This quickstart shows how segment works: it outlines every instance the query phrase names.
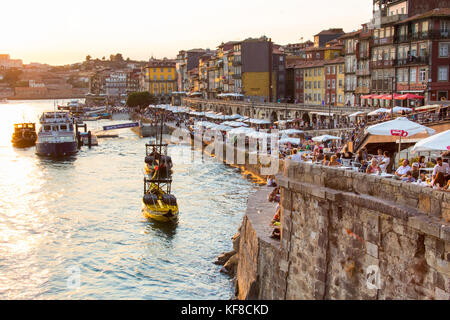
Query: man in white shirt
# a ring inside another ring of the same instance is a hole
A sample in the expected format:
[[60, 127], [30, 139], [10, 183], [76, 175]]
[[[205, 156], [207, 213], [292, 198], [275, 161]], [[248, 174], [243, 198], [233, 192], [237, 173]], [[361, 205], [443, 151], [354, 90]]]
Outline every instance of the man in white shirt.
[[299, 162], [302, 161], [303, 161], [302, 156], [303, 155], [296, 150], [298, 149], [294, 149], [293, 152], [294, 153], [290, 158], [290, 160]]
[[432, 176], [434, 180], [438, 172], [441, 172], [444, 176], [445, 177], [449, 175], [450, 173], [449, 163], [444, 163], [442, 157], [439, 157], [435, 160], [437, 161], [437, 165], [434, 168]]
[[411, 167], [409, 165], [409, 160], [405, 159], [403, 162], [403, 165], [399, 167], [395, 173], [395, 176], [400, 177], [406, 177], [406, 175], [410, 170], [411, 172]]

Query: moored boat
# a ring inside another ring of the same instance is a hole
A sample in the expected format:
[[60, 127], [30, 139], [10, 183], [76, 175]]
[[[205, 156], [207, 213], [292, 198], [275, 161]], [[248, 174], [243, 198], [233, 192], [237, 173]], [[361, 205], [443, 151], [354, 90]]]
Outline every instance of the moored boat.
[[60, 157], [76, 154], [78, 151], [78, 144], [72, 118], [70, 116], [69, 112], [44, 112], [40, 119], [41, 127], [38, 134], [38, 140], [36, 144], [36, 154], [41, 156]]
[[36, 134], [35, 123], [19, 123], [14, 125], [14, 130], [11, 141], [14, 147], [21, 148], [27, 148], [35, 145], [36, 143], [37, 136]]

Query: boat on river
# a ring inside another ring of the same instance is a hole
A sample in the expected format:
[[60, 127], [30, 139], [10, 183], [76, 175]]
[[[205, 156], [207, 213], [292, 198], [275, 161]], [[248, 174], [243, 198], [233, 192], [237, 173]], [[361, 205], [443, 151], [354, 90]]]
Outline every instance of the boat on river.
[[59, 111], [60, 112], [44, 112], [40, 119], [41, 127], [38, 134], [38, 140], [36, 144], [36, 154], [42, 156], [59, 157], [72, 155], [78, 153], [78, 143], [73, 123], [73, 120], [69, 112]]
[[18, 123], [14, 125], [14, 131], [12, 135], [12, 139], [11, 141], [14, 147], [19, 148], [26, 148], [34, 146], [36, 143], [37, 136], [36, 132], [35, 123]]
[[[168, 145], [162, 143], [162, 136], [163, 132], [161, 128], [159, 143], [157, 136], [154, 143], [146, 144], [145, 171], [144, 184], [143, 209], [142, 207], [143, 214], [147, 219], [151, 219], [160, 222], [178, 222], [179, 210], [176, 197], [171, 193], [172, 177], [172, 169], [173, 165], [171, 157], [167, 156]], [[163, 120], [160, 127], [163, 128]]]

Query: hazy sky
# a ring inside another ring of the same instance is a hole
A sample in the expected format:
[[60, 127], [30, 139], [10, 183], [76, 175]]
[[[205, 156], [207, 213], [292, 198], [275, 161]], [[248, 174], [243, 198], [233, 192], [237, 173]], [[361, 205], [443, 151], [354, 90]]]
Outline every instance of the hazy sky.
[[112, 53], [122, 53], [125, 58], [146, 60], [152, 56], [174, 58], [179, 50], [199, 47], [214, 49], [223, 41], [236, 40], [266, 35], [278, 44], [297, 43], [301, 37], [312, 40], [314, 34], [332, 27], [341, 27], [347, 32], [355, 30], [363, 23], [370, 20], [372, 13], [372, 0], [228, 0], [224, 1], [204, 0], [173, 0], [169, 1], [137, 0], [78, 0], [74, 1], [34, 0], [5, 0], [1, 5], [0, 31], [0, 53], [9, 53], [12, 58], [24, 59], [24, 63], [35, 62], [47, 63], [57, 65], [83, 61], [88, 53], [94, 58], [108, 57]]

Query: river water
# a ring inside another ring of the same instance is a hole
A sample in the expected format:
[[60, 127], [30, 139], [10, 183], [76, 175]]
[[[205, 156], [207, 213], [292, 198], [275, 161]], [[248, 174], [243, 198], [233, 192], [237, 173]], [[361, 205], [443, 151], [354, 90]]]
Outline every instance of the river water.
[[[14, 122], [35, 121], [42, 111], [53, 111], [53, 101], [11, 101], [0, 106], [0, 299], [231, 299], [234, 289], [230, 278], [220, 273], [220, 267], [212, 264], [216, 257], [223, 252], [232, 250], [231, 238], [240, 225], [245, 209], [248, 195], [256, 190], [257, 186], [253, 181], [244, 178], [237, 169], [231, 168], [185, 145], [171, 145], [168, 150], [174, 161], [174, 182], [171, 191], [177, 196], [180, 209], [180, 221], [176, 227], [161, 226], [145, 219], [141, 212], [141, 200], [143, 193], [143, 171], [146, 140], [140, 139], [129, 128], [117, 131], [120, 137], [112, 139], [99, 139], [99, 146], [89, 149], [84, 146], [74, 158], [57, 161], [36, 157], [34, 147], [23, 150], [12, 148], [10, 141]], [[93, 130], [104, 125], [129, 122], [103, 120], [96, 122], [88, 122], [88, 128]]]

